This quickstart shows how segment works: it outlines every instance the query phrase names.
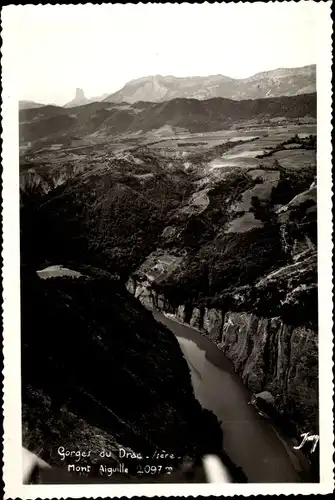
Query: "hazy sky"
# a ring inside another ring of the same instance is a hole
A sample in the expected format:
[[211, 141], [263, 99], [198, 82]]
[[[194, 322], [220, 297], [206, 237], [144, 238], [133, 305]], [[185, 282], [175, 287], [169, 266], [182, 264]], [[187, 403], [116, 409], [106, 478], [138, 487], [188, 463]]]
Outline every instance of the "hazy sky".
[[19, 98], [46, 103], [64, 104], [73, 98], [76, 87], [82, 87], [87, 98], [116, 91], [131, 79], [154, 74], [182, 76], [221, 74], [238, 78], [250, 76], [260, 71], [284, 67], [298, 67], [316, 62], [316, 51], [318, 2], [300, 2], [237, 4], [128, 5], [40, 6], [8, 6], [2, 14], [7, 32], [7, 42], [11, 48], [11, 65]]

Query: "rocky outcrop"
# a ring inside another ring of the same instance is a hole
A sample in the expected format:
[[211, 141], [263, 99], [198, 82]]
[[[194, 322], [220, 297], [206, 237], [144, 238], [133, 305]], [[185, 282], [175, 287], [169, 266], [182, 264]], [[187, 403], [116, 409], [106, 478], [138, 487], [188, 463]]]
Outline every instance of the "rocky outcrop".
[[76, 88], [75, 98], [63, 106], [66, 108], [78, 106], [81, 106], [89, 103], [91, 100], [85, 96], [83, 89], [79, 88]]
[[221, 340], [222, 331], [222, 325], [223, 319], [221, 310], [215, 309], [211, 309], [205, 308], [203, 319], [203, 328], [211, 340], [217, 342]]
[[190, 326], [195, 329], [200, 330], [203, 328], [203, 310], [202, 312], [200, 308], [194, 308], [190, 319]]
[[[270, 391], [275, 397], [275, 406], [277, 410], [295, 424], [298, 433], [308, 430], [317, 434], [318, 380], [318, 344], [316, 332], [304, 326], [294, 327], [284, 324], [280, 318], [260, 318], [253, 314], [234, 312], [227, 312], [224, 317], [221, 337], [217, 335], [215, 341], [220, 349], [233, 364], [235, 370], [241, 377], [246, 386], [253, 392]], [[216, 319], [211, 323], [212, 329], [217, 327], [216, 318], [220, 317], [220, 312], [212, 309], [209, 316]]]
[[227, 312], [225, 316], [222, 338], [219, 347], [231, 361], [244, 382], [253, 392], [269, 391], [275, 396], [275, 404], [280, 412], [286, 414], [289, 419], [295, 421], [298, 431], [306, 429], [316, 432], [316, 424], [315, 417], [318, 401], [318, 352], [316, 332], [304, 327], [294, 328], [286, 324], [279, 318], [260, 318], [252, 314]]
[[276, 415], [275, 404], [275, 399], [273, 395], [268, 391], [263, 391], [253, 395], [249, 404], [253, 405], [257, 410], [262, 417], [270, 418]]
[[178, 321], [184, 322], [186, 318], [185, 307], [186, 306], [182, 305], [180, 307], [179, 305], [176, 311], [176, 317]]
[[292, 256], [294, 261], [298, 260], [312, 252], [316, 252], [316, 246], [311, 229], [316, 233], [317, 196], [316, 184], [313, 182], [309, 189], [295, 196], [288, 204], [281, 207], [276, 212], [279, 224], [283, 250]]

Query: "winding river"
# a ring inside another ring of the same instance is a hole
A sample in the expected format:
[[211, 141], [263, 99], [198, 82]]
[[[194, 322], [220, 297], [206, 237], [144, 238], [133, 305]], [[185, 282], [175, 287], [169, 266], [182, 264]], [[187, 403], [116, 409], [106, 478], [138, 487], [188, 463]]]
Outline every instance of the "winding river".
[[220, 350], [208, 339], [192, 328], [177, 322], [156, 311], [152, 313], [155, 318], [169, 328], [176, 336], [189, 366], [195, 395], [203, 407], [213, 411], [221, 423], [225, 450], [232, 460], [241, 467], [248, 478], [248, 482], [261, 483], [292, 483], [300, 482], [303, 469], [299, 455], [293, 452], [288, 443], [270, 421], [260, 416], [254, 407], [248, 404], [252, 396], [233, 369], [232, 365]]

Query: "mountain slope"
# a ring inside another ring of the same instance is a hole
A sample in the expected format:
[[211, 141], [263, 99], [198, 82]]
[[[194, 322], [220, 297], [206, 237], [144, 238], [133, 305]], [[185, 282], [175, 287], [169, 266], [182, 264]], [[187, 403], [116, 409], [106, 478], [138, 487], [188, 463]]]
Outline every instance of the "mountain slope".
[[[154, 321], [152, 315], [148, 312], [117, 283], [105, 278], [54, 278], [43, 280], [35, 276], [22, 275], [22, 367], [24, 418], [25, 427], [24, 442], [34, 452], [41, 446], [43, 451], [41, 456], [49, 463], [63, 465], [57, 451], [58, 446], [86, 449], [92, 444], [95, 461], [99, 460], [99, 444], [109, 437], [109, 444], [117, 442], [142, 454], [153, 452], [156, 447], [183, 456], [188, 454], [193, 457], [204, 452], [220, 450], [220, 428], [214, 417], [211, 428], [208, 424], [212, 415], [205, 413], [193, 396], [189, 371], [177, 341], [172, 333]], [[49, 414], [50, 399], [53, 420], [63, 413], [63, 433], [50, 422], [44, 426], [42, 420], [32, 418], [43, 401]], [[86, 422], [86, 430], [81, 435], [64, 432], [69, 417], [64, 408]], [[94, 442], [94, 436], [100, 428], [101, 437]], [[52, 441], [52, 448], [46, 445]]]
[[177, 98], [191, 98], [204, 100], [216, 97], [227, 98], [236, 100], [255, 99], [270, 97], [290, 96], [316, 92], [316, 65], [299, 68], [287, 69], [279, 69], [260, 73], [244, 79], [235, 79], [220, 75], [215, 75], [203, 77], [191, 77], [179, 78], [172, 76], [164, 76], [158, 75], [146, 77], [131, 81], [120, 90], [108, 96], [104, 101], [117, 103], [124, 102], [133, 103], [139, 101], [150, 101], [155, 102], [166, 101]]
[[[111, 308], [122, 328], [125, 323], [146, 322], [147, 316], [139, 310], [128, 312], [134, 307], [119, 287], [131, 276], [128, 288], [143, 304], [175, 314], [179, 320], [188, 323], [210, 337], [224, 352], [251, 391], [267, 390], [274, 395], [275, 408], [283, 422], [298, 435], [306, 429], [318, 433], [317, 281], [316, 236], [317, 217], [316, 196], [316, 136], [296, 135], [283, 141], [281, 133], [268, 129], [265, 136], [254, 140], [229, 142], [189, 155], [188, 160], [195, 168], [185, 170], [183, 162], [144, 147], [75, 162], [21, 164], [21, 238], [22, 276], [27, 276], [26, 297], [28, 312], [43, 304], [49, 315], [56, 314], [38, 292], [35, 306], [31, 304], [29, 283], [35, 271], [48, 265], [60, 264], [93, 277], [93, 267], [113, 275], [116, 284], [111, 288], [84, 282], [81, 299], [74, 288], [57, 284], [50, 295], [50, 303], [75, 310], [74, 318], [66, 321], [72, 325], [77, 317], [94, 332], [101, 329], [109, 339], [112, 317], [102, 323], [97, 312]], [[216, 156], [231, 153], [235, 157], [249, 152], [248, 146], [258, 153], [248, 165], [210, 169], [208, 163]], [[187, 117], [187, 109], [203, 110], [204, 102], [183, 99], [180, 103], [181, 116]], [[171, 116], [176, 108], [173, 103], [148, 105], [152, 113], [156, 109]], [[80, 109], [82, 120], [89, 119], [92, 105]], [[305, 95], [292, 98], [281, 98], [280, 102], [304, 102]], [[147, 103], [137, 103], [134, 108], [147, 109]], [[255, 112], [256, 101], [248, 101], [251, 110]], [[229, 101], [225, 106], [246, 105]], [[39, 327], [44, 333], [48, 318]], [[100, 400], [100, 389], [96, 388], [95, 398]], [[84, 344], [86, 350], [100, 347]], [[132, 333], [128, 338], [138, 346]], [[277, 99], [268, 99], [267, 103], [278, 103]], [[122, 349], [119, 357], [126, 356]]]
[[[176, 338], [169, 330], [155, 321], [151, 313], [128, 293], [119, 277], [122, 273], [121, 264], [127, 274], [148, 250], [137, 246], [138, 241], [150, 240], [151, 232], [155, 234], [156, 218], [151, 228], [147, 205], [152, 212], [155, 208], [154, 191], [172, 190], [172, 186], [166, 185], [168, 179], [151, 188], [153, 201], [146, 204], [144, 196], [129, 187], [123, 182], [108, 181], [110, 171], [106, 168], [104, 178], [95, 171], [88, 174], [68, 171], [68, 179], [56, 188], [57, 173], [41, 172], [24, 171], [21, 181], [21, 298], [23, 446], [37, 454], [49, 464], [63, 467], [74, 462], [72, 457], [63, 461], [57, 450], [60, 445], [66, 449], [91, 450], [90, 459], [81, 461], [80, 465], [89, 464], [93, 467], [91, 474], [105, 481], [114, 480], [98, 473], [100, 464], [115, 467], [119, 460], [118, 449], [150, 456], [159, 449], [175, 456], [161, 463], [175, 467], [189, 459], [195, 468], [204, 454], [214, 453], [220, 456], [236, 482], [245, 481], [244, 475], [222, 451], [222, 431], [213, 413], [203, 409], [194, 397], [189, 369]], [[70, 273], [71, 277], [47, 277], [47, 273], [35, 273], [52, 260], [53, 264], [72, 262], [83, 273]], [[128, 239], [127, 245], [117, 263], [109, 251]], [[138, 461], [122, 459], [136, 481]], [[126, 223], [134, 206], [136, 224]], [[99, 454], [103, 449], [111, 453], [111, 458], [101, 459]], [[113, 276], [107, 271], [108, 267], [119, 272]], [[97, 229], [92, 224], [103, 217]], [[91, 200], [86, 199], [89, 192], [93, 195]], [[93, 212], [85, 212], [90, 204]], [[129, 480], [121, 475], [121, 481]], [[77, 190], [78, 197], [72, 197]]]
[[33, 109], [37, 108], [41, 108], [45, 106], [45, 104], [37, 103], [33, 101], [21, 100], [19, 102], [19, 110]]
[[[56, 262], [68, 266], [78, 265], [78, 254], [82, 264], [90, 264], [127, 277], [133, 268], [153, 249], [164, 226], [167, 214], [188, 196], [192, 187], [191, 180], [183, 170], [183, 165], [167, 170], [168, 161], [144, 149], [129, 159], [112, 158], [106, 165], [97, 163], [89, 167], [73, 165], [54, 165], [42, 164], [22, 166], [20, 176], [22, 212], [21, 225], [25, 229], [21, 237], [22, 248], [21, 253], [23, 263], [29, 263], [36, 269]], [[152, 174], [143, 182], [139, 175]], [[43, 203], [39, 202], [43, 196]]]
[[[302, 138], [295, 136], [258, 158], [261, 165], [246, 167], [224, 167], [222, 177], [207, 177], [188, 200], [166, 220], [166, 226], [153, 253], [147, 257], [128, 282], [128, 287], [143, 304], [175, 315], [179, 321], [187, 323], [212, 339], [231, 361], [244, 382], [252, 392], [270, 391], [274, 397], [274, 405], [283, 425], [292, 435], [299, 436], [307, 427], [318, 435], [318, 311], [316, 171], [316, 136]], [[293, 148], [301, 148], [300, 158], [310, 157], [309, 163], [303, 164], [296, 160], [288, 164], [284, 159], [298, 150]]]
[[50, 106], [44, 108], [24, 110], [20, 111], [20, 142], [49, 139], [53, 142], [68, 140], [70, 134], [82, 136], [91, 134], [99, 134], [103, 137], [120, 134], [138, 132], [144, 133], [164, 126], [179, 127], [192, 132], [200, 132], [220, 130], [230, 128], [233, 124], [246, 120], [256, 120], [266, 122], [274, 118], [296, 119], [306, 116], [316, 118], [316, 93], [296, 96], [238, 101], [220, 98], [215, 98], [207, 100], [187, 99], [180, 98], [160, 103], [139, 102], [132, 105], [116, 105], [100, 102], [68, 109]]

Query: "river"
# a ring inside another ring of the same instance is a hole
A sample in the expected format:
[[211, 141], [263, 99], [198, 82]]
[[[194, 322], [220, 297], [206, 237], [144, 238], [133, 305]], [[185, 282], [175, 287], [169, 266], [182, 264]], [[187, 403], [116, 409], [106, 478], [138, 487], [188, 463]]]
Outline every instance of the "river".
[[303, 470], [297, 454], [292, 451], [290, 446], [270, 421], [260, 416], [254, 407], [248, 404], [252, 396], [233, 369], [232, 365], [220, 350], [208, 339], [196, 330], [168, 318], [156, 310], [153, 314], [155, 318], [169, 328], [176, 336], [190, 368], [195, 396], [203, 407], [213, 411], [221, 423], [225, 450], [235, 464], [241, 467], [248, 478], [248, 482], [261, 483], [295, 483], [301, 481], [300, 475]]

